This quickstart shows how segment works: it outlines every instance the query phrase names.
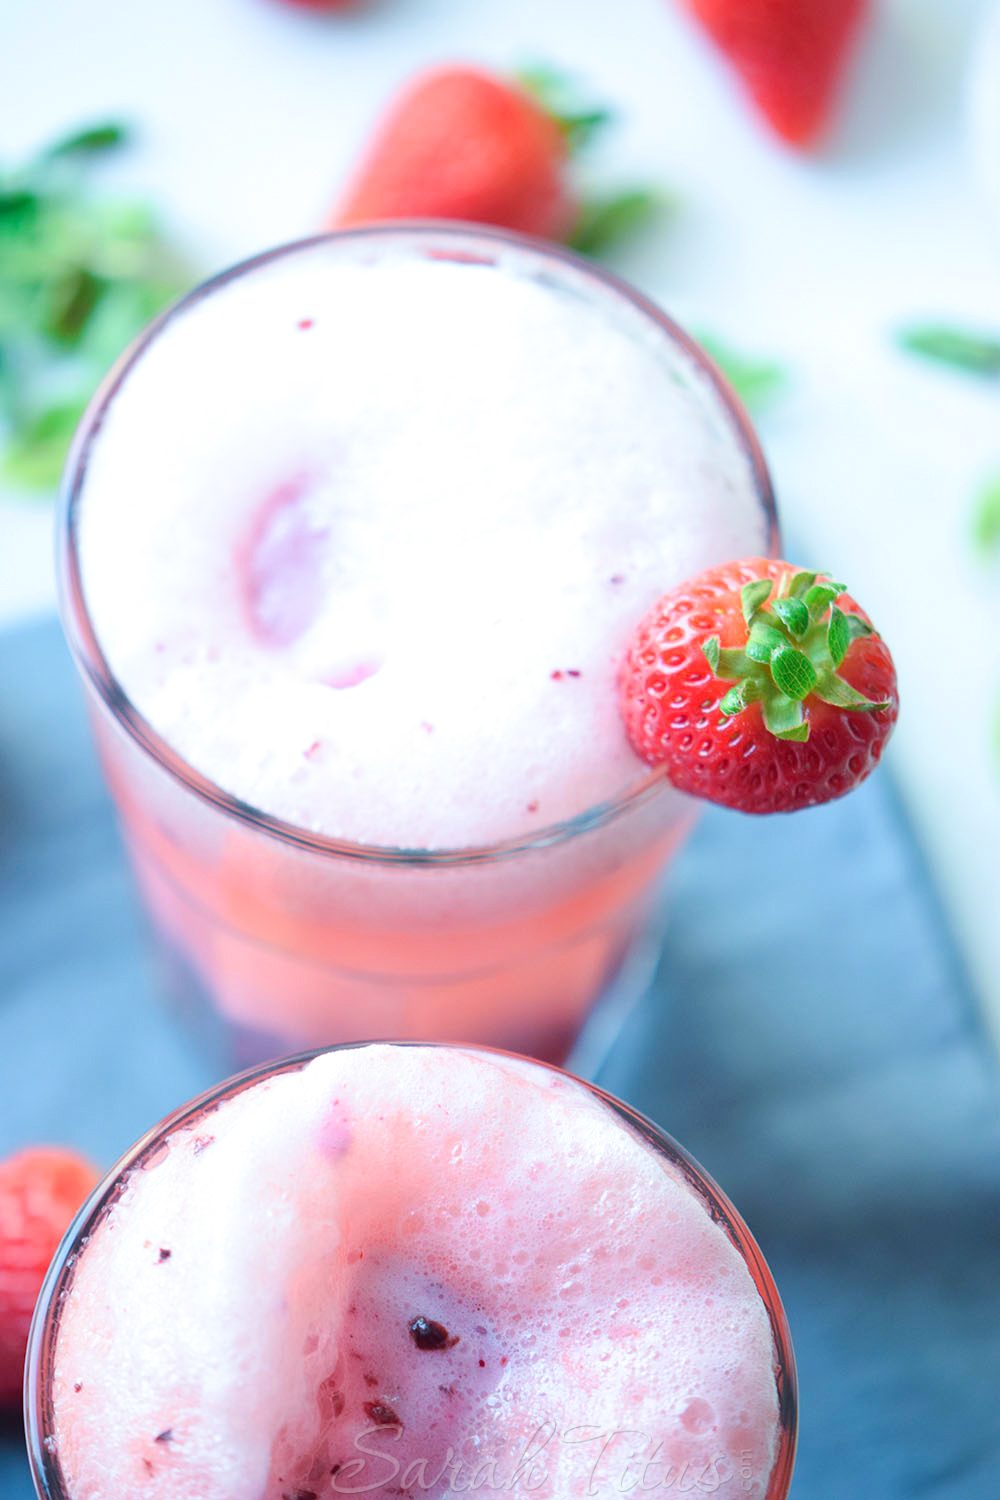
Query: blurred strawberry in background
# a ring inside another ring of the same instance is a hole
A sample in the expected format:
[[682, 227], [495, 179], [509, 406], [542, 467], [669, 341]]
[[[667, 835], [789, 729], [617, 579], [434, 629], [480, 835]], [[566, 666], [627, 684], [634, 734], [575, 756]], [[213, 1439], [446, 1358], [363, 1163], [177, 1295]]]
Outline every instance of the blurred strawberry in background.
[[20, 1404], [24, 1358], [34, 1305], [48, 1266], [73, 1216], [99, 1180], [99, 1171], [80, 1155], [62, 1147], [39, 1147], [27, 1148], [0, 1162], [0, 1408], [13, 1408]]
[[298, 8], [319, 11], [326, 11], [330, 12], [350, 10], [356, 8], [360, 0], [280, 0], [280, 3]]
[[596, 198], [579, 194], [572, 179], [571, 160], [611, 118], [609, 110], [580, 106], [571, 83], [554, 69], [538, 68], [507, 79], [468, 65], [449, 65], [422, 72], [397, 95], [383, 115], [354, 178], [325, 226], [332, 229], [398, 218], [432, 218], [489, 224], [571, 244], [585, 253], [596, 254], [637, 227], [657, 209], [657, 198], [645, 189], [631, 189]]
[[795, 147], [814, 145], [831, 121], [841, 81], [868, 9], [868, 0], [681, 0], [682, 5], [697, 19], [736, 71], [762, 115], [781, 138]]
[[474, 68], [454, 65], [425, 72], [406, 87], [386, 112], [355, 180], [329, 222], [331, 228], [400, 217], [432, 217], [499, 225], [544, 237], [562, 239], [570, 233], [577, 216], [577, 204], [564, 172], [570, 155], [569, 137], [556, 119], [522, 87]]

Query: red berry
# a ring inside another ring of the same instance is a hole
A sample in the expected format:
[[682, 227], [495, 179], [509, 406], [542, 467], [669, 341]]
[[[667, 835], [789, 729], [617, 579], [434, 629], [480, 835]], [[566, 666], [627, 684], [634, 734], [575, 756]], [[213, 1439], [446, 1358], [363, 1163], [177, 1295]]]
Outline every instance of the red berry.
[[[640, 623], [629, 645], [620, 675], [621, 708], [629, 740], [638, 755], [652, 765], [662, 766], [671, 783], [685, 792], [750, 813], [790, 811], [838, 798], [862, 781], [876, 765], [898, 715], [896, 676], [890, 652], [853, 599], [821, 575], [807, 574], [774, 559], [751, 558], [710, 569], [666, 594]], [[764, 579], [772, 584], [747, 597], [746, 587]]]
[[98, 1181], [99, 1173], [83, 1157], [62, 1148], [38, 1147], [26, 1149], [0, 1162], [0, 1406], [11, 1407], [20, 1404], [26, 1346], [33, 1309], [48, 1266], [73, 1216]]
[[467, 221], [496, 225], [543, 237], [562, 239], [572, 231], [577, 215], [577, 203], [566, 182], [565, 169], [569, 153], [565, 135], [554, 118], [522, 88], [470, 67], [449, 65], [422, 74], [401, 92], [383, 119], [352, 186], [328, 222], [331, 229], [380, 220], [415, 217]]
[[358, 0], [283, 0], [283, 3], [297, 7], [322, 11], [334, 11], [347, 10], [353, 8]]
[[814, 141], [828, 123], [852, 46], [867, 11], [867, 0], [683, 0], [731, 63], [766, 119], [780, 136], [792, 145], [805, 146]]

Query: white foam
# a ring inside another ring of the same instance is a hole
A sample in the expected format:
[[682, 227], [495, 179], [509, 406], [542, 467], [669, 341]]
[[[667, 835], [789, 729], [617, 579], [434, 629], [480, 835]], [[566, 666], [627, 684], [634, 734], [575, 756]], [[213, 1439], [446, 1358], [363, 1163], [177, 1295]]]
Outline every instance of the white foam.
[[[422, 250], [369, 241], [318, 246], [235, 278], [172, 319], [133, 367], [112, 402], [90, 454], [78, 528], [84, 594], [109, 665], [139, 709], [190, 764], [245, 801], [314, 831], [376, 844], [445, 847], [487, 842], [570, 817], [634, 785], [646, 773], [626, 742], [617, 707], [616, 666], [633, 627], [665, 589], [714, 562], [766, 548], [766, 524], [746, 456], [718, 398], [690, 361], [620, 297], [592, 290], [575, 271], [544, 280], [532, 255], [507, 252], [500, 269], [428, 259]], [[256, 572], [292, 567], [293, 579], [260, 594], [256, 630], [246, 602]], [[274, 495], [295, 497], [274, 523]]]
[[[361, 1461], [339, 1484], [389, 1482], [389, 1459], [438, 1474], [450, 1446], [466, 1469], [492, 1461], [507, 1479], [535, 1433], [550, 1423], [557, 1431], [539, 1463], [548, 1478], [533, 1493], [556, 1497], [575, 1495], [596, 1464], [605, 1490], [623, 1470], [629, 1449], [662, 1447], [659, 1470], [737, 1474], [742, 1494], [764, 1495], [778, 1441], [775, 1353], [768, 1318], [744, 1261], [681, 1175], [579, 1085], [539, 1068], [449, 1049], [372, 1047], [332, 1054], [254, 1088], [172, 1135], [153, 1165], [135, 1173], [81, 1256], [62, 1316], [54, 1364], [55, 1444], [72, 1500], [270, 1499], [335, 1493], [334, 1467]], [[431, 1352], [417, 1347], [409, 1325], [418, 1316], [436, 1321], [454, 1342]], [[619, 1438], [603, 1456], [595, 1434], [635, 1428], [647, 1441]], [[384, 1432], [387, 1412], [403, 1430]]]

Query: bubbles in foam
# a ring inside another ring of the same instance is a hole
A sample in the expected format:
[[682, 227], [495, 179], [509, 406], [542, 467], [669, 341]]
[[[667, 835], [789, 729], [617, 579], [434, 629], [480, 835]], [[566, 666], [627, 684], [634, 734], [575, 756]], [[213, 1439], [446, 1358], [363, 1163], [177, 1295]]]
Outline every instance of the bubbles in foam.
[[[135, 1483], [136, 1454], [155, 1465], [157, 1500], [198, 1493], [200, 1500], [280, 1500], [355, 1456], [358, 1434], [377, 1429], [379, 1449], [406, 1463], [438, 1463], [449, 1445], [469, 1463], [515, 1451], [543, 1419], [564, 1430], [586, 1418], [612, 1428], [624, 1417], [661, 1438], [673, 1461], [751, 1450], [762, 1496], [778, 1433], [773, 1348], [767, 1317], [746, 1267], [702, 1203], [667, 1165], [581, 1087], [541, 1088], [542, 1072], [456, 1052], [376, 1047], [331, 1055], [224, 1104], [212, 1121], [213, 1147], [194, 1154], [191, 1130], [176, 1133], [154, 1171], [135, 1173], [81, 1260], [60, 1331], [56, 1363], [57, 1443], [75, 1500], [145, 1493]], [[596, 1454], [556, 1441], [548, 1448], [549, 1496], [574, 1495]], [[524, 1169], [540, 1133], [576, 1145], [587, 1170], [575, 1177], [557, 1152], [533, 1179]], [[590, 1237], [609, 1228], [603, 1174], [621, 1205], [610, 1226], [624, 1255], [592, 1255]], [[446, 1330], [435, 1346], [418, 1349], [411, 1330], [417, 1317]], [[351, 1129], [345, 1150], [329, 1150], [330, 1121], [348, 1117]], [[175, 1247], [166, 1265], [136, 1251], [147, 1243]], [[154, 1437], [168, 1428], [177, 1435], [168, 1454], [155, 1451]], [[497, 1122], [491, 1140], [483, 1140], [482, 1120]], [[722, 1314], [706, 1307], [711, 1287]]]
[[[315, 248], [229, 280], [167, 323], [118, 388], [89, 454], [78, 527], [84, 593], [102, 648], [127, 694], [160, 733], [199, 770], [242, 799], [307, 828], [372, 843], [441, 846], [486, 842], [568, 817], [622, 792], [646, 775], [626, 741], [617, 708], [616, 664], [637, 621], [666, 589], [710, 564], [765, 548], [767, 523], [731, 419], [692, 362], [612, 293], [542, 278], [529, 258], [508, 257], [502, 269], [472, 268], [395, 252], [357, 257], [349, 246]], [[306, 338], [298, 326], [306, 302], [316, 310]]]

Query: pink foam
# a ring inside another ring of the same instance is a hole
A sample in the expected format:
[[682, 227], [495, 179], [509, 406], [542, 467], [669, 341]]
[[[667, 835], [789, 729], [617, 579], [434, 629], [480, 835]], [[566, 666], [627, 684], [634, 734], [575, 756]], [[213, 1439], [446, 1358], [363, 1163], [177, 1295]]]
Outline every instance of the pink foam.
[[[606, 1487], [627, 1471], [634, 1446], [651, 1472], [737, 1474], [741, 1494], [763, 1497], [776, 1450], [778, 1424], [773, 1341], [761, 1298], [739, 1253], [680, 1175], [587, 1092], [534, 1065], [445, 1049], [366, 1047], [333, 1055], [248, 1091], [213, 1114], [210, 1145], [196, 1123], [175, 1135], [156, 1166], [136, 1175], [82, 1255], [62, 1318], [54, 1387], [57, 1451], [74, 1500], [272, 1500], [359, 1492], [443, 1494], [486, 1464], [503, 1483], [538, 1442], [542, 1477], [524, 1490], [554, 1500], [581, 1496], [596, 1466]], [[413, 1333], [416, 1322], [439, 1326], [439, 1347], [424, 1347]]]
[[299, 638], [315, 620], [323, 604], [323, 553], [329, 541], [329, 528], [314, 522], [308, 507], [310, 489], [308, 477], [298, 476], [279, 486], [256, 511], [247, 543], [238, 549], [236, 560], [253, 629], [261, 641], [272, 646], [287, 646]]

